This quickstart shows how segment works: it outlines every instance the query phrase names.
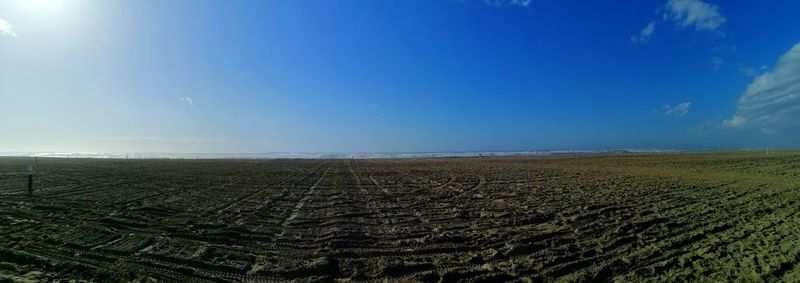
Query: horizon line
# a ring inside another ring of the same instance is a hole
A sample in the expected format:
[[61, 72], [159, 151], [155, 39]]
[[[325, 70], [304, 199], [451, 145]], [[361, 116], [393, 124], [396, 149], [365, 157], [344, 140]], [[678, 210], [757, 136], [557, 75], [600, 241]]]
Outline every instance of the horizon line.
[[739, 151], [743, 152], [748, 151], [774, 150], [785, 151], [800, 150], [795, 148], [764, 148], [671, 148], [667, 149], [651, 148], [625, 148], [603, 149], [558, 149], [536, 150], [494, 150], [472, 151], [436, 151], [414, 152], [261, 152], [245, 153], [203, 152], [64, 152], [32, 151], [0, 152], [0, 157], [28, 157], [106, 159], [370, 159], [393, 158], [424, 158], [447, 157], [503, 157], [526, 156], [577, 155], [585, 155], [619, 153], [670, 153]]

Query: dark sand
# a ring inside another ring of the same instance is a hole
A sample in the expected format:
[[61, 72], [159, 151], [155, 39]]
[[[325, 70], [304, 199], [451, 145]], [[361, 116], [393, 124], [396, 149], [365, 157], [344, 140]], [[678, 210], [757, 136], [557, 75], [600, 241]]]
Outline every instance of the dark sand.
[[[27, 196], [27, 175], [0, 175], [0, 281], [74, 279], [101, 281], [148, 280], [181, 282], [230, 281], [469, 281], [659, 281], [800, 280], [800, 153], [702, 153], [492, 158], [452, 158], [384, 160], [128, 160], [38, 159], [34, 196]], [[30, 158], [0, 158], [0, 173], [27, 170]]]

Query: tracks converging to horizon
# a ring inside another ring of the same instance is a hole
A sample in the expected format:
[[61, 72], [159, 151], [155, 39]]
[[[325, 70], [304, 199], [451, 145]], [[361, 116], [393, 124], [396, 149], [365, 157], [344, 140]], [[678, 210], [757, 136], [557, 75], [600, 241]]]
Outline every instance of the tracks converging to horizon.
[[[14, 179], [0, 179], [0, 278], [42, 280], [73, 278], [101, 281], [113, 280], [208, 281], [385, 281], [490, 281], [523, 280], [544, 281], [679, 280], [749, 278], [792, 281], [800, 272], [800, 214], [800, 181], [800, 156], [792, 154], [768, 157], [751, 154], [704, 154], [676, 154], [494, 158], [271, 160], [39, 160], [51, 172], [37, 179], [35, 196], [16, 195]], [[14, 159], [0, 161], [8, 163], [21, 162]]]

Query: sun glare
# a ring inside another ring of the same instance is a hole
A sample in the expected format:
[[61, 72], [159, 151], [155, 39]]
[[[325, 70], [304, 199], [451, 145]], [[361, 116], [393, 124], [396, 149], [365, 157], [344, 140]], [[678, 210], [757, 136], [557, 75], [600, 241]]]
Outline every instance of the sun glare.
[[26, 9], [37, 12], [46, 13], [55, 13], [61, 10], [65, 9], [69, 1], [61, 0], [19, 0], [22, 6]]
[[28, 15], [32, 20], [50, 22], [61, 22], [67, 20], [72, 16], [77, 9], [77, 6], [83, 1], [57, 0], [16, 0], [16, 5]]

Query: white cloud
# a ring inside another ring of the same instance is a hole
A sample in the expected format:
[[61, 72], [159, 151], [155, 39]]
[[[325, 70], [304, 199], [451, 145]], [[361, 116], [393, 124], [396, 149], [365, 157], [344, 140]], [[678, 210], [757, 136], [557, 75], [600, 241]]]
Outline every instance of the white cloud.
[[665, 11], [662, 16], [664, 20], [672, 21], [677, 25], [681, 27], [693, 27], [699, 31], [714, 31], [726, 22], [726, 18], [721, 15], [718, 10], [718, 6], [704, 2], [700, 0], [669, 0], [665, 7]]
[[723, 122], [723, 126], [730, 127], [753, 127], [761, 129], [765, 133], [774, 132], [782, 128], [800, 125], [800, 42], [781, 56], [772, 71], [766, 71], [755, 78], [748, 86], [744, 94], [739, 98], [736, 108], [736, 114], [731, 118]]
[[672, 106], [668, 104], [663, 106], [662, 107], [660, 111], [664, 113], [664, 115], [673, 117], [678, 118], [685, 116], [688, 112], [691, 105], [691, 103], [689, 102], [685, 102]]
[[17, 37], [17, 35], [14, 30], [14, 28], [12, 24], [6, 20], [2, 18], [0, 18], [0, 35], [7, 35], [13, 37]]
[[[672, 22], [675, 26], [683, 28], [692, 27], [698, 31], [715, 31], [726, 22], [726, 18], [720, 14], [718, 6], [704, 2], [701, 0], [669, 0], [666, 4], [657, 10], [657, 13], [661, 15], [663, 22]], [[631, 37], [631, 41], [635, 43], [641, 43], [647, 41], [653, 34], [657, 21], [653, 21], [644, 27], [638, 34]]]
[[191, 105], [193, 104], [193, 101], [191, 97], [183, 97], [178, 99], [180, 100], [179, 101], [183, 103], [185, 103]]
[[491, 5], [500, 6], [513, 5], [518, 6], [527, 7], [531, 4], [533, 0], [484, 0], [484, 2]]
[[525, 6], [523, 7], [528, 7], [532, 1], [533, 0], [512, 0], [511, 3], [511, 4], [516, 5]]
[[744, 125], [747, 120], [745, 117], [736, 115], [730, 119], [724, 120], [722, 124], [725, 127], [739, 127]]
[[642, 43], [647, 41], [655, 30], [655, 26], [654, 22], [651, 22], [643, 28], [638, 35], [635, 35], [631, 37], [631, 41], [635, 43]]

